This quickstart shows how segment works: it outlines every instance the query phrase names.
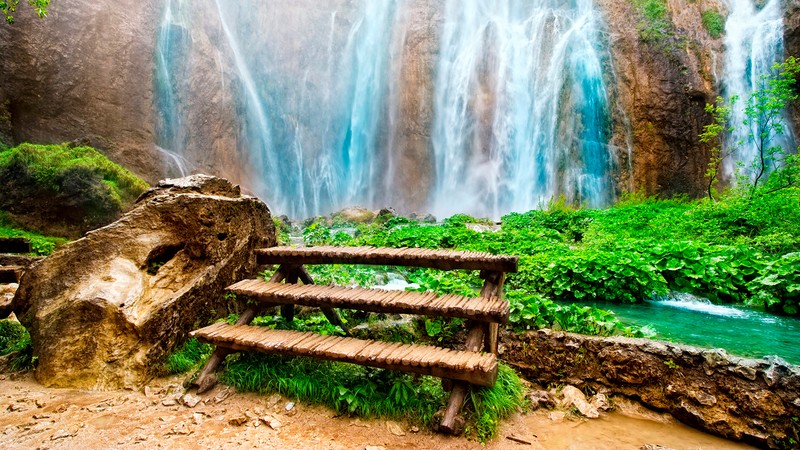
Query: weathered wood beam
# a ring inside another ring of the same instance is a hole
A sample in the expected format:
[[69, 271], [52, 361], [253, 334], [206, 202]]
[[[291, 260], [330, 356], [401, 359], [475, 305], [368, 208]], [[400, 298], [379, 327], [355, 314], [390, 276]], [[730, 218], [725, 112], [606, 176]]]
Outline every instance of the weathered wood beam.
[[[227, 348], [217, 347], [192, 385], [197, 387], [197, 393], [201, 394], [211, 389], [216, 385], [217, 381], [215, 373], [219, 366], [233, 350]], [[240, 316], [236, 323], [238, 325], [248, 325], [256, 316], [259, 309], [257, 306], [249, 306]], [[289, 268], [281, 266], [273, 275], [269, 281], [279, 282], [286, 278]]]
[[[327, 306], [321, 306], [320, 308], [329, 322], [335, 326], [339, 326], [348, 337], [352, 335], [342, 320], [337, 311], [333, 307]], [[306, 285], [311, 285], [315, 284], [312, 278], [304, 266], [300, 266], [297, 270], [300, 280]]]
[[298, 248], [286, 247], [274, 247], [256, 250], [258, 264], [291, 264], [295, 265], [312, 264], [357, 264], [403, 266], [433, 268], [443, 270], [487, 270], [497, 272], [517, 272], [518, 256], [494, 255], [482, 252], [473, 252], [411, 248], [338, 247], [323, 246]]

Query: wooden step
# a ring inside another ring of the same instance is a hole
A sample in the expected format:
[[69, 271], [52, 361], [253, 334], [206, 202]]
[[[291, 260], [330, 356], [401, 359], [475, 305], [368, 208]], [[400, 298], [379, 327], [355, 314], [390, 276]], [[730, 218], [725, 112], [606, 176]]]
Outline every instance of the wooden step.
[[244, 295], [261, 302], [274, 305], [291, 304], [316, 307], [330, 306], [335, 308], [354, 309], [374, 312], [416, 314], [434, 317], [456, 317], [494, 323], [505, 323], [509, 313], [508, 302], [496, 296], [490, 298], [478, 297], [472, 298], [453, 294], [441, 296], [428, 292], [392, 291], [375, 289], [353, 288], [334, 286], [289, 284], [269, 282], [258, 279], [240, 281], [227, 289], [238, 295]]
[[202, 341], [237, 351], [255, 351], [296, 356], [305, 356], [433, 376], [464, 381], [483, 386], [493, 386], [497, 376], [497, 357], [493, 354], [451, 350], [437, 347], [366, 340], [334, 336], [323, 336], [315, 333], [284, 330], [270, 330], [265, 328], [245, 325], [232, 325], [222, 322], [191, 332], [190, 335]]
[[402, 266], [433, 268], [443, 270], [483, 270], [508, 273], [517, 271], [518, 257], [477, 252], [438, 250], [411, 248], [342, 247], [322, 246], [301, 248], [285, 247], [275, 247], [256, 250], [258, 264], [288, 264], [292, 265], [311, 264], [356, 264]]
[[0, 266], [0, 283], [18, 283], [22, 275], [24, 268], [19, 266]]

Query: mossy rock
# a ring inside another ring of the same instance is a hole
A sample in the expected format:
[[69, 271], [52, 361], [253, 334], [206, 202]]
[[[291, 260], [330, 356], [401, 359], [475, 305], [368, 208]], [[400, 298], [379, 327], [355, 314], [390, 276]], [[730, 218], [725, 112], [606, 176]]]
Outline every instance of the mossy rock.
[[0, 151], [0, 189], [6, 194], [0, 200], [0, 208], [15, 225], [56, 235], [76, 237], [89, 230], [108, 224], [117, 218], [133, 204], [138, 196], [148, 188], [148, 184], [126, 169], [114, 163], [93, 148], [68, 144], [49, 145], [22, 144], [17, 147]]

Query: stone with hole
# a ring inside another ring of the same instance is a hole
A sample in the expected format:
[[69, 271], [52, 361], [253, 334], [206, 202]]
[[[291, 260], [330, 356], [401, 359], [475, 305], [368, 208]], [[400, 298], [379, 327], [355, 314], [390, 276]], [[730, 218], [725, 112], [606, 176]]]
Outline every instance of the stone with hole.
[[117, 221], [64, 246], [25, 273], [11, 306], [30, 331], [35, 354], [39, 356], [36, 379], [47, 386], [111, 389], [142, 386], [157, 370], [167, 353], [195, 327], [227, 313], [227, 303], [223, 296], [224, 288], [235, 281], [253, 275], [255, 270], [254, 249], [276, 245], [274, 228], [267, 205], [255, 198], [241, 195], [238, 187], [222, 179], [201, 175], [175, 180], [166, 180], [141, 196], [134, 209]]

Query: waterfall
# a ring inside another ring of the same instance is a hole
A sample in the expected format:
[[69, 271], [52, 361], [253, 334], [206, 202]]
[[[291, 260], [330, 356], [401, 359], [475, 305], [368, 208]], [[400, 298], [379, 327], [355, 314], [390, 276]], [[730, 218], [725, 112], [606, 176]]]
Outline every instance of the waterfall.
[[[311, 0], [236, 1], [204, 0], [168, 0], [158, 38], [155, 67], [158, 148], [191, 167], [215, 168], [213, 160], [202, 157], [209, 142], [226, 149], [225, 162], [238, 161], [246, 180], [237, 180], [266, 201], [275, 212], [303, 219], [353, 205], [370, 207], [395, 206], [402, 193], [414, 192], [415, 201], [430, 200], [426, 210], [441, 216], [459, 212], [491, 217], [541, 207], [556, 196], [587, 206], [603, 206], [613, 199], [615, 155], [608, 143], [611, 136], [610, 102], [603, 73], [609, 73], [600, 20], [591, 0], [519, 0], [424, 3], [407, 0], [331, 0], [323, 5]], [[419, 39], [420, 29], [427, 29], [432, 61], [410, 61], [406, 39]], [[211, 121], [198, 111], [198, 98], [215, 106]], [[414, 124], [414, 153], [405, 148], [409, 124]], [[225, 132], [234, 136], [196, 138], [195, 134]], [[414, 20], [430, 21], [416, 26], [412, 38], [406, 33]], [[408, 98], [418, 98], [426, 104], [409, 108]], [[212, 120], [229, 121], [216, 132]], [[423, 189], [415, 185], [415, 177], [426, 177]], [[427, 161], [416, 161], [415, 156], [430, 151]], [[410, 97], [402, 89], [422, 89]], [[430, 14], [411, 13], [427, 7]]]
[[157, 115], [156, 122], [156, 141], [154, 145], [155, 150], [163, 156], [166, 168], [165, 172], [168, 176], [175, 175], [185, 176], [188, 172], [186, 161], [182, 156], [186, 130], [179, 106], [179, 80], [175, 71], [171, 70], [171, 61], [181, 59], [190, 39], [187, 24], [186, 18], [181, 15], [183, 0], [168, 0], [164, 9], [164, 18], [159, 28], [156, 50], [154, 82], [155, 88], [155, 99]]
[[496, 217], [509, 211], [521, 211], [543, 206], [555, 196], [562, 195], [569, 201], [589, 206], [602, 206], [612, 199], [614, 190], [611, 179], [615, 158], [607, 143], [610, 135], [609, 102], [602, 74], [603, 49], [601, 45], [599, 17], [591, 1], [535, 0], [477, 0], [469, 2], [448, 0], [446, 9], [435, 97], [435, 120], [432, 143], [436, 164], [435, 212], [441, 215], [463, 212]]
[[773, 64], [782, 60], [784, 50], [783, 45], [783, 13], [780, 0], [769, 0], [759, 11], [754, 0], [730, 0], [730, 13], [725, 24], [725, 53], [722, 89], [725, 98], [738, 97], [731, 114], [731, 123], [736, 127], [728, 138], [728, 145], [737, 147], [732, 156], [725, 161], [723, 169], [727, 176], [734, 175], [740, 162], [746, 175], [753, 173], [750, 165], [758, 155], [756, 145], [748, 139], [750, 128], [742, 123], [746, 118], [744, 109], [745, 101], [757, 88], [757, 84], [761, 76], [768, 73]]

